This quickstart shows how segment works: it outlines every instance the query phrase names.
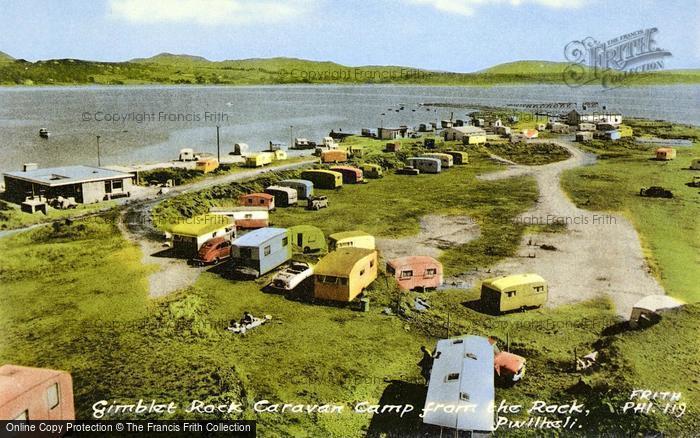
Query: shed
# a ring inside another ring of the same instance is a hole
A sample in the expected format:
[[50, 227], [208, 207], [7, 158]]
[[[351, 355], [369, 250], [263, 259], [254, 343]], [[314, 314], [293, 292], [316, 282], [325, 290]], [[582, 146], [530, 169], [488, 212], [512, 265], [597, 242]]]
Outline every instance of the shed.
[[344, 162], [348, 161], [348, 152], [343, 150], [335, 149], [329, 150], [321, 151], [321, 161], [324, 163], [335, 163]]
[[386, 269], [388, 274], [393, 275], [402, 290], [425, 289], [434, 289], [442, 285], [443, 281], [443, 267], [441, 263], [433, 258], [428, 256], [408, 256], [398, 258], [388, 261]]
[[314, 269], [314, 298], [318, 299], [345, 302], [350, 302], [356, 297], [377, 278], [377, 271], [378, 259], [376, 250], [361, 248], [343, 248], [332, 252], [321, 259]]
[[293, 188], [276, 185], [273, 185], [266, 188], [265, 191], [268, 194], [273, 195], [274, 199], [274, 203], [275, 207], [281, 207], [281, 208], [293, 206], [297, 205], [297, 191]]
[[318, 169], [306, 170], [301, 173], [301, 178], [312, 182], [315, 188], [322, 189], [335, 189], [343, 186], [343, 181], [342, 174], [328, 170]]
[[575, 141], [579, 142], [592, 141], [593, 139], [593, 132], [589, 131], [577, 131], [575, 135]]
[[355, 230], [351, 231], [340, 232], [329, 235], [329, 246], [330, 250], [334, 250], [347, 247], [353, 247], [369, 249], [375, 249], [375, 237], [362, 231]]
[[268, 193], [250, 193], [252, 194], [241, 195], [239, 198], [239, 202], [241, 206], [258, 207], [265, 207], [269, 210], [275, 210], [275, 197]]
[[263, 228], [252, 231], [233, 241], [232, 252], [232, 258], [235, 272], [241, 274], [258, 277], [267, 273], [291, 259], [292, 253], [292, 248], [289, 241], [288, 230], [280, 228], [273, 228]]
[[667, 295], [650, 295], [643, 298], [634, 304], [630, 318], [630, 324], [633, 328], [646, 323], [652, 323], [660, 319], [660, 314], [664, 311], [682, 306], [687, 303]]
[[377, 131], [377, 135], [380, 140], [392, 140], [401, 137], [401, 128], [386, 128], [380, 127]]
[[603, 135], [605, 139], [613, 141], [619, 140], [621, 137], [620, 131], [616, 130], [611, 130], [609, 131], [605, 131]]
[[363, 171], [359, 168], [348, 166], [334, 166], [329, 168], [332, 171], [337, 172], [342, 174], [343, 184], [357, 184], [363, 182]]
[[380, 165], [376, 164], [368, 163], [360, 165], [360, 169], [362, 169], [364, 177], [371, 179], [383, 178], [383, 169]]
[[205, 214], [183, 220], [175, 225], [171, 226], [169, 230], [173, 237], [173, 248], [177, 254], [189, 258], [196, 257], [199, 250], [203, 244], [209, 240], [217, 237], [228, 236], [232, 238], [235, 236], [235, 225], [233, 220], [225, 215], [213, 214]]
[[441, 172], [441, 162], [438, 158], [422, 157], [412, 157], [407, 160], [409, 165], [414, 168], [419, 170], [422, 173], [432, 173], [436, 174]]
[[269, 226], [269, 212], [267, 207], [248, 207], [243, 206], [239, 207], [210, 207], [210, 213], [228, 216], [229, 218], [233, 219], [237, 230], [242, 229], [244, 230], [262, 228]]
[[34, 420], [75, 420], [73, 388], [71, 375], [67, 372], [43, 368], [35, 368], [8, 364], [0, 367], [0, 419], [21, 421]]
[[388, 142], [390, 143], [386, 143], [385, 150], [385, 152], [393, 153], [399, 151], [401, 148], [401, 144], [398, 142]]
[[128, 173], [94, 167], [79, 165], [38, 169], [29, 167], [26, 171], [10, 172], [4, 173], [5, 195], [8, 200], [15, 203], [22, 203], [27, 197], [42, 196], [49, 201], [56, 199], [60, 196], [64, 198], [74, 198], [76, 202], [85, 204], [94, 203], [118, 197], [129, 197], [132, 189], [134, 176]]
[[486, 337], [470, 336], [452, 339], [444, 339], [437, 342], [424, 408], [423, 423], [459, 430], [467, 430], [475, 432], [491, 432], [494, 426], [494, 400], [495, 396], [494, 375], [494, 350]]
[[469, 160], [468, 153], [464, 151], [453, 150], [449, 150], [444, 153], [451, 155], [453, 159], [453, 163], [456, 165], [468, 164]]
[[672, 160], [676, 158], [676, 149], [668, 147], [664, 147], [656, 149], [656, 158], [657, 160], [666, 161]]
[[313, 196], [314, 192], [313, 190], [314, 188], [313, 182], [307, 180], [299, 179], [287, 179], [287, 180], [278, 181], [277, 185], [284, 187], [289, 187], [295, 189], [297, 192], [297, 199], [307, 199]]
[[311, 253], [316, 252], [323, 252], [327, 251], [327, 246], [324, 233], [320, 228], [309, 225], [298, 225], [289, 228], [290, 237], [292, 242], [293, 248], [295, 252]]

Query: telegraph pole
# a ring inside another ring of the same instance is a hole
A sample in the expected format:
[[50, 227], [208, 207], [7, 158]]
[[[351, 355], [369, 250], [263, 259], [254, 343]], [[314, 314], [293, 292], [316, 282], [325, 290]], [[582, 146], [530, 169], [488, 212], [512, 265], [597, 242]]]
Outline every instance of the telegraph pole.
[[290, 140], [289, 149], [292, 149], [294, 144], [293, 134], [293, 130], [294, 126], [292, 125], [290, 125]]
[[218, 125], [216, 126], [217, 136], [217, 160], [220, 164], [221, 161], [220, 156], [220, 126]]
[[101, 167], [100, 148], [100, 140], [101, 136], [99, 135], [96, 136], [97, 142], [97, 163], [98, 167]]

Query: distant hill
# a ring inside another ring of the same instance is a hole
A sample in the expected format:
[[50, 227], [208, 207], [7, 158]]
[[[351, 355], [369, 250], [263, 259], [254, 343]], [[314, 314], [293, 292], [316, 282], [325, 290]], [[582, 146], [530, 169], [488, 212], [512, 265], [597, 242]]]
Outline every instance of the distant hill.
[[[314, 61], [285, 57], [215, 61], [210, 61], [203, 57], [184, 54], [161, 53], [149, 58], [139, 58], [124, 62], [107, 62], [61, 59], [30, 62], [22, 60], [16, 60], [0, 52], [0, 85], [69, 85], [92, 84], [112, 85], [131, 84], [207, 84], [230, 85], [301, 84], [401, 84], [463, 86], [475, 85], [479, 86], [518, 83], [539, 83], [562, 84], [567, 63], [544, 61], [520, 61], [502, 64], [475, 73], [458, 73], [426, 70], [399, 66], [347, 66], [327, 61]], [[633, 76], [626, 80], [625, 84], [700, 83], [700, 70], [669, 71]]]
[[191, 55], [183, 54], [173, 54], [164, 52], [148, 58], [136, 58], [127, 62], [138, 63], [153, 63], [168, 64], [189, 63], [196, 62], [200, 63], [211, 62], [203, 57]]
[[1, 51], [0, 52], [0, 62], [3, 62], [14, 61], [14, 58], [7, 54]]
[[526, 60], [524, 61], [517, 61], [500, 64], [478, 72], [476, 73], [487, 74], [552, 74], [563, 73], [564, 71], [570, 64], [565, 62], [558, 62], [531, 60]]

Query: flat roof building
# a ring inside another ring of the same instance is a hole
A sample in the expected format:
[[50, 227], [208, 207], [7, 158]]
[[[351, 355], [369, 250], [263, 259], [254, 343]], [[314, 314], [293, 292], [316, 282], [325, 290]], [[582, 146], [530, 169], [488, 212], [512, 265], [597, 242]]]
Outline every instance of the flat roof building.
[[93, 203], [123, 196], [130, 196], [134, 176], [132, 174], [96, 167], [77, 165], [49, 168], [30, 169], [25, 171], [9, 172], [4, 173], [4, 180], [7, 199], [13, 202], [22, 203], [27, 197], [38, 196], [43, 196], [50, 200], [61, 196], [66, 198], [73, 197], [77, 203]]

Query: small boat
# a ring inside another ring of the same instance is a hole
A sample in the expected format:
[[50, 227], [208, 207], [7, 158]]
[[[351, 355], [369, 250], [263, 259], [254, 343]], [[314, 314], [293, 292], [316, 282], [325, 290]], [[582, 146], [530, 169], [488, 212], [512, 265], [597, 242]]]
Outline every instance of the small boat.
[[44, 138], [48, 138], [50, 135], [50, 133], [47, 128], [41, 128], [39, 131], [39, 133], [40, 137]]

